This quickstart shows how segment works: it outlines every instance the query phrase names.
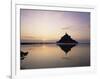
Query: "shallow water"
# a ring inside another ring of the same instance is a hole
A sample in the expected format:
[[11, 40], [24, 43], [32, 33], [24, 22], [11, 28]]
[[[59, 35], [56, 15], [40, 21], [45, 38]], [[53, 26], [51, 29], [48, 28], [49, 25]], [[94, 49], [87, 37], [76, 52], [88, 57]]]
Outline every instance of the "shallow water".
[[31, 45], [21, 45], [21, 51], [25, 52], [29, 52], [28, 53], [22, 60], [21, 58], [21, 69], [30, 69], [45, 68], [54, 68], [58, 67], [56, 68], [61, 67], [75, 67], [86, 66], [90, 66], [90, 46], [89, 44], [85, 44], [69, 45], [64, 45], [48, 44], [35, 44]]

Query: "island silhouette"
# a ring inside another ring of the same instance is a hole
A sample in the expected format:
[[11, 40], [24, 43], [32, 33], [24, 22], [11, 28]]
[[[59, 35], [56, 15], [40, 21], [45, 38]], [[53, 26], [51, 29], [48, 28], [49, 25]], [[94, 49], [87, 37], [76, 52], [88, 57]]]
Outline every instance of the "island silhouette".
[[56, 42], [59, 47], [63, 50], [66, 55], [67, 55], [68, 52], [71, 51], [72, 48], [77, 45], [78, 42], [75, 40], [71, 38], [71, 36], [66, 33], [64, 34], [66, 35], [62, 36], [60, 40]]
[[56, 42], [59, 44], [75, 44], [79, 43], [75, 40], [71, 38], [71, 36], [66, 33], [65, 34], [65, 35], [61, 37], [62, 38], [58, 41]]

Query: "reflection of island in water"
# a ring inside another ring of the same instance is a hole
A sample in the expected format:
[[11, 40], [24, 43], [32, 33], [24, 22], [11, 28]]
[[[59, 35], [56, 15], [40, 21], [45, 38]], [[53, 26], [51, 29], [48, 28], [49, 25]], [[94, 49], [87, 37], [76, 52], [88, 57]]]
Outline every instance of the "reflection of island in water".
[[65, 53], [66, 55], [70, 50], [71, 52], [71, 49], [75, 46], [77, 45], [75, 44], [70, 45], [64, 44], [60, 44], [58, 45]]
[[21, 60], [25, 60], [24, 59], [28, 54], [28, 52], [25, 52], [21, 51], [20, 54]]

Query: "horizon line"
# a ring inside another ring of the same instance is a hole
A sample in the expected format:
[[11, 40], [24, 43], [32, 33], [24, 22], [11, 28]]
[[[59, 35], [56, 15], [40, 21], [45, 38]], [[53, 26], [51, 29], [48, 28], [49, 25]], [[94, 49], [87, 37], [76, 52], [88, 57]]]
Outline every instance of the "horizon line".
[[[30, 44], [76, 44], [74, 43], [63, 43], [51, 42], [20, 42], [21, 45]], [[90, 44], [90, 42], [85, 43], [79, 42], [77, 43], [80, 44]]]

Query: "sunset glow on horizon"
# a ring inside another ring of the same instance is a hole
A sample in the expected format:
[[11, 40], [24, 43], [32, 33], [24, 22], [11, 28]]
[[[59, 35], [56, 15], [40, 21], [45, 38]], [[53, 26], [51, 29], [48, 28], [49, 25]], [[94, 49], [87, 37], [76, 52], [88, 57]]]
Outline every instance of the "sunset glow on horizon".
[[20, 9], [20, 19], [21, 25], [20, 23], [21, 27], [21, 41], [35, 42], [42, 41], [50, 41], [54, 42], [60, 39], [66, 32], [74, 39], [80, 42], [90, 42], [90, 12], [83, 12], [67, 11], [63, 11], [43, 10], [27, 9]]

